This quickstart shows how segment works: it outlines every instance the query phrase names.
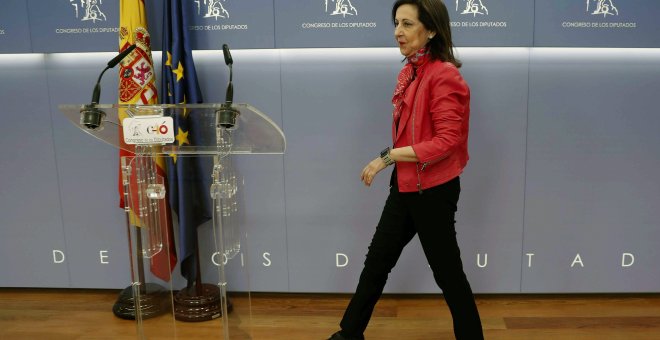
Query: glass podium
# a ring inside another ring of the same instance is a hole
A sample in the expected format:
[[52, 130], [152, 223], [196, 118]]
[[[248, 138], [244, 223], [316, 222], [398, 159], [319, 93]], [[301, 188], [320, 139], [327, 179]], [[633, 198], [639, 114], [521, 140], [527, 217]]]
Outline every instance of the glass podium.
[[246, 205], [241, 196], [244, 180], [232, 165], [233, 155], [283, 154], [287, 145], [282, 130], [267, 116], [248, 104], [123, 105], [60, 105], [60, 109], [71, 122], [85, 132], [115, 147], [120, 150], [118, 194], [122, 195], [128, 233], [128, 246], [131, 262], [131, 284], [121, 292], [113, 309], [115, 315], [127, 319], [136, 319], [138, 339], [251, 339], [251, 307], [248, 262], [244, 257], [247, 252], [247, 234], [243, 216]]

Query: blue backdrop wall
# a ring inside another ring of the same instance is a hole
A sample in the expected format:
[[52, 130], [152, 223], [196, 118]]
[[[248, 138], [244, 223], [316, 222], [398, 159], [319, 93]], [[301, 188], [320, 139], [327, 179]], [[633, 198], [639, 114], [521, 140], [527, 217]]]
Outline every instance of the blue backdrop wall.
[[[660, 23], [652, 17], [660, 5], [654, 1], [481, 1], [481, 7], [462, 1], [447, 1], [465, 77], [472, 89], [471, 161], [463, 176], [457, 228], [465, 267], [476, 293], [553, 292], [660, 292], [659, 251], [656, 244], [660, 236], [659, 127], [657, 96], [660, 91]], [[370, 189], [359, 185], [359, 170], [390, 142], [391, 95], [402, 58], [394, 46], [388, 6], [377, 0], [291, 2], [287, 0], [223, 1], [224, 16], [206, 15], [210, 1], [189, 2], [198, 10], [194, 23], [195, 59], [206, 102], [222, 102], [228, 77], [219, 46], [228, 42], [233, 48], [236, 101], [248, 102], [265, 112], [286, 132], [288, 148], [284, 156], [237, 157], [236, 165], [247, 181], [243, 193], [247, 207], [245, 219], [250, 232], [248, 261], [252, 290], [286, 292], [349, 292], [354, 289], [368, 244], [386, 196], [388, 174], [381, 175]], [[131, 281], [123, 211], [116, 207], [117, 151], [72, 127], [57, 109], [58, 104], [88, 103], [94, 81], [117, 47], [117, 1], [104, 0], [96, 10], [70, 0], [7, 0], [0, 14], [0, 140], [4, 150], [0, 165], [0, 287], [124, 288]], [[416, 239], [403, 254], [386, 287], [387, 292], [438, 292]], [[159, 1], [147, 1], [155, 51], [159, 49]], [[109, 74], [103, 80], [102, 102], [117, 102], [117, 79]], [[208, 270], [214, 266], [209, 257], [203, 264]], [[159, 70], [160, 52], [153, 53]]]

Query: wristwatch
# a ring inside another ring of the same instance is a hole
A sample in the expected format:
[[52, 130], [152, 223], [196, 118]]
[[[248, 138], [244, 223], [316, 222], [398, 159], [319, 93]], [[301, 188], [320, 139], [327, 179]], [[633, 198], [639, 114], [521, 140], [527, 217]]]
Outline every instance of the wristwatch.
[[394, 160], [391, 159], [390, 154], [390, 147], [388, 147], [383, 150], [382, 150], [380, 154], [380, 158], [383, 160], [387, 167], [395, 163]]

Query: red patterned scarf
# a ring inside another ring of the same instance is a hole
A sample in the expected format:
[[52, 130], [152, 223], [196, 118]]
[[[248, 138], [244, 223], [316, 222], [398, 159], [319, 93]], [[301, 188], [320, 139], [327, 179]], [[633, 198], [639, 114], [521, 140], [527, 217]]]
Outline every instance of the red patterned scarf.
[[407, 62], [400, 72], [398, 76], [397, 84], [393, 95], [392, 102], [394, 107], [393, 114], [394, 121], [398, 121], [400, 117], [403, 104], [403, 100], [405, 91], [412, 82], [414, 80], [415, 70], [427, 62], [430, 58], [430, 54], [427, 48], [425, 47], [416, 52], [412, 57], [407, 58]]

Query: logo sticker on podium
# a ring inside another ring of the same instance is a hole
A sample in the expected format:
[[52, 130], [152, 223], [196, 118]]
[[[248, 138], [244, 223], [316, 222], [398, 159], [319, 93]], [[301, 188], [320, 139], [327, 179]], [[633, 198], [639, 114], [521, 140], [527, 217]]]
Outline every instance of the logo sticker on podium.
[[124, 142], [129, 145], [167, 144], [169, 143], [173, 143], [175, 139], [174, 134], [174, 126], [172, 117], [152, 116], [141, 116], [126, 118], [122, 121], [124, 137]]

